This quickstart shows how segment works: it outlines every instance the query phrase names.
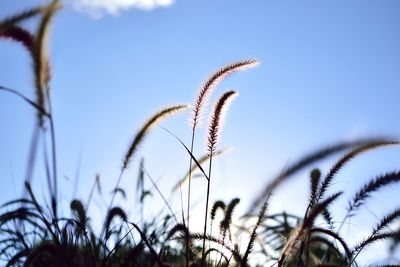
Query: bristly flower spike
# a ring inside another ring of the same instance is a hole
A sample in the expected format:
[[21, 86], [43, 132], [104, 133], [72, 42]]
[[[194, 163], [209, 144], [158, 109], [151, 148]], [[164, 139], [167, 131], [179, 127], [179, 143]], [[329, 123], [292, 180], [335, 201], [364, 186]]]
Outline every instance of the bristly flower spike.
[[[237, 92], [233, 91], [228, 91], [221, 96], [217, 102], [214, 108], [209, 125], [208, 141], [209, 163], [209, 173], [207, 183], [206, 206], [205, 211], [205, 215], [204, 230], [203, 235], [206, 237], [207, 231], [208, 207], [209, 201], [212, 164], [213, 155], [214, 155], [216, 151], [216, 147], [222, 126], [225, 113], [228, 107], [231, 102], [238, 94]], [[201, 266], [204, 266], [205, 260], [205, 238], [203, 239], [202, 258], [202, 262]]]
[[229, 91], [223, 94], [216, 104], [209, 124], [208, 143], [208, 149], [210, 156], [215, 154], [216, 148], [220, 134], [223, 124], [226, 111], [232, 101], [239, 94], [234, 91]]
[[143, 126], [140, 129], [134, 138], [124, 158], [123, 163], [122, 170], [126, 169], [128, 166], [132, 157], [139, 145], [150, 130], [156, 126], [159, 122], [168, 117], [174, 114], [185, 110], [188, 107], [185, 105], [178, 105], [174, 106], [168, 107], [162, 110], [155, 114], [145, 122]]
[[32, 53], [33, 47], [34, 38], [33, 34], [28, 31], [22, 27], [13, 25], [4, 29], [3, 31], [0, 31], [0, 38], [3, 38], [12, 40], [21, 44], [27, 49], [29, 53]]
[[[194, 144], [196, 127], [200, 124], [204, 108], [207, 104], [210, 96], [212, 92], [217, 85], [222, 80], [228, 75], [237, 71], [244, 70], [248, 68], [256, 66], [259, 62], [256, 60], [248, 60], [238, 61], [231, 64], [218, 70], [210, 76], [208, 80], [203, 84], [197, 97], [194, 105], [193, 112], [193, 116], [191, 121], [192, 127], [192, 133], [190, 153], [194, 154], [193, 153]], [[191, 179], [192, 173], [190, 170], [189, 174], [188, 181], [187, 222], [187, 227], [189, 231], [190, 219], [190, 203], [191, 183]], [[189, 252], [187, 249], [186, 254], [186, 267], [190, 266], [189, 265]], [[192, 158], [190, 159], [189, 170], [193, 169], [192, 168]], [[186, 243], [188, 249], [189, 246], [189, 241], [187, 238]]]
[[225, 67], [218, 70], [210, 76], [210, 77], [204, 84], [201, 88], [194, 105], [192, 122], [193, 130], [199, 125], [202, 117], [204, 106], [206, 106], [209, 98], [213, 90], [218, 84], [221, 81], [227, 76], [235, 72], [244, 70], [258, 65], [259, 61], [251, 59], [252, 60], [248, 60], [238, 61]]

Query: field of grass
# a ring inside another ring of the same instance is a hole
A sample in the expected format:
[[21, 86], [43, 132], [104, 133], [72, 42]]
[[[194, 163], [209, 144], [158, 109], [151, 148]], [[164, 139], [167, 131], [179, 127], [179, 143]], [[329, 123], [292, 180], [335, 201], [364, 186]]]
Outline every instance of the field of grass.
[[[28, 51], [31, 57], [36, 99], [30, 99], [13, 88], [0, 87], [1, 93], [10, 93], [26, 102], [36, 114], [36, 128], [29, 151], [30, 155], [25, 182], [25, 194], [20, 198], [11, 200], [1, 206], [0, 217], [0, 262], [6, 266], [241, 266], [357, 266], [358, 256], [363, 253], [365, 248], [377, 242], [390, 242], [391, 250], [395, 251], [400, 242], [400, 230], [391, 227], [400, 221], [400, 207], [382, 217], [377, 225], [364, 238], [353, 245], [341, 236], [341, 229], [357, 212], [374, 193], [400, 181], [400, 171], [389, 172], [370, 180], [360, 188], [348, 202], [344, 218], [333, 218], [330, 209], [333, 203], [343, 196], [341, 191], [328, 195], [328, 191], [341, 169], [359, 155], [378, 148], [400, 145], [400, 141], [383, 138], [369, 138], [337, 143], [318, 150], [287, 166], [284, 171], [265, 185], [263, 193], [255, 199], [249, 211], [237, 221], [232, 220], [235, 209], [240, 203], [240, 199], [223, 199], [210, 203], [211, 182], [213, 178], [213, 160], [225, 152], [218, 146], [225, 120], [229, 120], [229, 107], [239, 92], [227, 91], [220, 95], [217, 102], [212, 107], [207, 124], [207, 151], [203, 157], [196, 159], [195, 143], [198, 127], [207, 111], [208, 102], [218, 83], [228, 76], [257, 66], [259, 62], [253, 59], [234, 62], [217, 70], [205, 81], [193, 103], [169, 106], [156, 112], [139, 128], [123, 158], [119, 175], [116, 179], [111, 199], [106, 206], [106, 216], [101, 223], [101, 229], [95, 229], [91, 222], [90, 206], [94, 194], [101, 195], [101, 182], [99, 176], [95, 180], [87, 200], [71, 199], [68, 204], [73, 216], [68, 216], [61, 211], [59, 180], [57, 168], [56, 132], [53, 119], [50, 80], [54, 79], [47, 50], [49, 30], [53, 16], [62, 8], [59, 1], [55, 0], [47, 5], [34, 8], [3, 19], [0, 23], [0, 39], [13, 41]], [[119, 186], [143, 141], [151, 130], [164, 120], [186, 110], [192, 111], [191, 126], [191, 142], [186, 144], [171, 131], [164, 129], [187, 153], [187, 161], [178, 163], [187, 166], [189, 172], [174, 188], [175, 194], [179, 194], [181, 207], [171, 207], [169, 202], [158, 187], [156, 182], [147, 172], [142, 161], [140, 165], [135, 193]], [[301, 216], [281, 212], [271, 214], [268, 210], [269, 201], [276, 188], [295, 174], [310, 167], [313, 163], [341, 153], [336, 162], [326, 174], [317, 169], [309, 169], [309, 191], [303, 194], [308, 203]], [[142, 210], [147, 208], [144, 200], [151, 194], [160, 194], [166, 209], [150, 220], [135, 222], [127, 213], [125, 207], [114, 205], [116, 198], [123, 198], [128, 194], [139, 194], [138, 204]], [[201, 203], [205, 208], [203, 232], [192, 231], [191, 186], [195, 173], [208, 185]], [[46, 185], [46, 199], [40, 200], [31, 185], [32, 170], [37, 163], [36, 152], [41, 144], [46, 153], [44, 160], [46, 175], [43, 179]], [[35, 33], [25, 29], [21, 23], [34, 17], [40, 18]], [[144, 180], [150, 180], [154, 189], [150, 191], [144, 187]], [[386, 266], [399, 266], [397, 262]], [[183, 195], [183, 186], [188, 194]]]

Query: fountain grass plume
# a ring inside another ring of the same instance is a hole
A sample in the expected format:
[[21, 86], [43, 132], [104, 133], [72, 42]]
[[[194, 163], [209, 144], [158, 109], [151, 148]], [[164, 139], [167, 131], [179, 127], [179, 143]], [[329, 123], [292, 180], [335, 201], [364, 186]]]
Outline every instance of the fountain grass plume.
[[259, 61], [251, 59], [252, 60], [248, 60], [238, 61], [218, 70], [210, 76], [210, 77], [204, 84], [201, 88], [196, 100], [193, 112], [193, 117], [192, 121], [193, 125], [194, 130], [199, 124], [202, 116], [201, 116], [205, 106], [206, 106], [209, 98], [213, 90], [218, 84], [221, 81], [227, 76], [232, 73], [254, 67], [258, 65]]
[[[124, 172], [128, 167], [131, 160], [138, 148], [138, 147], [143, 141], [146, 136], [150, 131], [152, 129], [159, 123], [163, 120], [177, 113], [184, 111], [187, 107], [187, 105], [176, 105], [165, 108], [160, 111], [156, 113], [147, 120], [139, 130], [135, 136], [125, 155], [123, 160], [123, 164], [121, 168], [120, 174], [117, 180], [116, 186], [113, 188], [118, 188], [119, 186]], [[111, 209], [116, 195], [114, 191], [108, 209], [109, 210]]]
[[165, 108], [155, 114], [146, 121], [137, 133], [134, 138], [123, 160], [123, 164], [122, 169], [126, 169], [130, 162], [139, 145], [144, 139], [148, 132], [158, 124], [158, 123], [172, 115], [184, 111], [187, 107], [187, 105], [178, 105]]
[[33, 55], [35, 79], [37, 101], [39, 105], [41, 104], [45, 107], [45, 97], [48, 96], [49, 82], [51, 78], [50, 69], [49, 58], [47, 46], [47, 41], [49, 33], [51, 23], [56, 11], [61, 8], [61, 4], [57, 1], [53, 1], [44, 12], [35, 36], [33, 50]]
[[[237, 92], [233, 91], [228, 91], [221, 96], [214, 107], [214, 110], [211, 117], [209, 125], [208, 137], [208, 141], [207, 145], [209, 154], [209, 173], [207, 183], [206, 205], [205, 212], [204, 230], [203, 233], [204, 237], [206, 236], [207, 232], [208, 207], [209, 203], [210, 186], [212, 165], [212, 161], [215, 151], [219, 136], [221, 131], [225, 113], [229, 105], [232, 101], [238, 94]], [[203, 239], [202, 258], [202, 266], [204, 266], [205, 260], [205, 238]]]
[[34, 38], [33, 34], [27, 30], [21, 27], [16, 25], [12, 25], [12, 26], [7, 27], [1, 31], [0, 32], [0, 38], [10, 39], [11, 40], [19, 43], [23, 45], [26, 50], [30, 53], [32, 53], [33, 48]]
[[[228, 75], [237, 71], [243, 70], [258, 65], [259, 61], [252, 59], [248, 60], [238, 61], [229, 65], [218, 70], [209, 77], [207, 81], [203, 84], [197, 97], [195, 103], [193, 111], [192, 124], [192, 132], [190, 152], [192, 155], [194, 151], [193, 151], [195, 139], [195, 134], [196, 128], [200, 123], [203, 111], [213, 90], [218, 84], [221, 81]], [[190, 218], [190, 200], [191, 188], [192, 162], [193, 164], [192, 158], [190, 158], [189, 165], [188, 188], [187, 213], [187, 226], [189, 230]], [[187, 252], [186, 267], [188, 267], [188, 250]], [[187, 248], [189, 245], [189, 240], [187, 240]]]
[[[50, 67], [47, 50], [47, 39], [50, 26], [53, 17], [56, 11], [61, 8], [61, 4], [58, 0], [54, 0], [49, 4], [45, 6], [36, 7], [8, 18], [0, 22], [0, 38], [7, 38], [20, 43], [28, 50], [33, 60], [33, 65], [35, 81], [36, 95], [36, 103], [40, 108], [38, 113], [40, 126], [43, 126], [43, 116], [47, 109], [45, 101], [46, 96], [50, 79]], [[42, 15], [38, 28], [35, 34], [33, 34], [29, 31], [18, 25], [20, 22], [36, 15]]]
[[211, 117], [209, 125], [208, 138], [208, 150], [210, 157], [215, 155], [216, 151], [215, 151], [219, 138], [220, 134], [224, 121], [226, 111], [233, 99], [238, 96], [238, 93], [234, 91], [229, 91], [222, 95], [222, 96], [218, 101], [215, 106], [214, 111]]

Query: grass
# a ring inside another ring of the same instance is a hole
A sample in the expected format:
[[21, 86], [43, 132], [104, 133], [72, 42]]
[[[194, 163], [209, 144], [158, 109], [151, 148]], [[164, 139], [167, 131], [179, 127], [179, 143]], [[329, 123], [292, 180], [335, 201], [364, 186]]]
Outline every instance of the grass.
[[[196, 131], [208, 104], [209, 96], [220, 81], [228, 75], [258, 65], [256, 60], [239, 61], [222, 68], [211, 75], [201, 88], [193, 106], [191, 144], [187, 146], [171, 132], [188, 154], [189, 172], [173, 189], [174, 194], [179, 189], [181, 201], [180, 218], [176, 216], [167, 199], [147, 171], [142, 160], [140, 166], [136, 191], [139, 195], [138, 202], [142, 211], [146, 208], [144, 199], [153, 194], [159, 194], [168, 208], [167, 214], [161, 213], [150, 220], [134, 223], [123, 207], [115, 206], [114, 201], [117, 196], [126, 197], [130, 192], [119, 186], [125, 172], [147, 134], [162, 120], [187, 109], [189, 105], [179, 105], [168, 107], [154, 114], [139, 129], [127, 151], [109, 203], [99, 232], [92, 228], [89, 210], [94, 193], [101, 195], [101, 185], [99, 175], [95, 180], [86, 200], [72, 199], [69, 204], [71, 216], [67, 217], [59, 212], [58, 189], [56, 134], [52, 112], [50, 82], [51, 76], [51, 66], [46, 48], [51, 19], [61, 7], [60, 1], [54, 0], [50, 4], [32, 9], [4, 19], [0, 24], [0, 38], [9, 39], [23, 45], [31, 56], [35, 79], [34, 84], [36, 99], [32, 101], [17, 90], [0, 86], [0, 90], [20, 98], [37, 112], [37, 127], [32, 140], [25, 182], [26, 195], [3, 204], [0, 213], [0, 258], [5, 266], [91, 266], [95, 267], [122, 266], [284, 266], [357, 266], [357, 259], [365, 248], [378, 241], [389, 240], [393, 251], [400, 242], [400, 229], [394, 231], [389, 226], [400, 220], [400, 207], [394, 210], [383, 217], [365, 238], [352, 247], [341, 235], [341, 228], [366, 202], [375, 193], [387, 186], [400, 182], [400, 172], [389, 172], [371, 180], [361, 187], [349, 201], [343, 220], [333, 219], [330, 209], [338, 199], [343, 197], [342, 191], [327, 195], [337, 174], [356, 157], [366, 152], [382, 147], [399, 145], [399, 141], [377, 138], [340, 142], [309, 154], [286, 168], [284, 172], [272, 179], [239, 222], [233, 221], [233, 215], [241, 200], [236, 198], [228, 202], [219, 200], [210, 205], [209, 194], [212, 189], [212, 178], [213, 158], [222, 154], [224, 150], [216, 150], [228, 105], [237, 94], [234, 90], [223, 93], [215, 105], [208, 124], [208, 145], [207, 154], [199, 159], [194, 156]], [[268, 213], [269, 200], [276, 188], [296, 173], [325, 158], [345, 152], [325, 175], [318, 169], [311, 170], [309, 180], [310, 192], [304, 195], [308, 202], [307, 208], [301, 217], [284, 212], [273, 214]], [[204, 230], [201, 234], [191, 231], [190, 220], [192, 212], [190, 206], [191, 180], [198, 169], [207, 184], [204, 202], [206, 212], [204, 216]], [[40, 202], [30, 184], [33, 166], [37, 164], [35, 155], [39, 145], [43, 145], [48, 198]], [[34, 17], [40, 17], [37, 32], [33, 33], [21, 27], [21, 22]], [[144, 179], [149, 179], [154, 187], [153, 191], [145, 190]], [[182, 189], [187, 186], [187, 207], [183, 206]], [[218, 212], [223, 217], [217, 222]], [[333, 221], [342, 221], [338, 227]], [[40, 143], [41, 137], [47, 141]]]

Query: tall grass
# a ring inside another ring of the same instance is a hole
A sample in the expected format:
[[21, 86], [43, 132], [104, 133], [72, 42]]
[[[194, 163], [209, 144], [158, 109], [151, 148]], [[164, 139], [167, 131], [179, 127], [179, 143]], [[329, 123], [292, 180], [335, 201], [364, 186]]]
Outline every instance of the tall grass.
[[[349, 200], [345, 215], [338, 228], [331, 208], [344, 194], [340, 191], [327, 195], [337, 174], [356, 157], [366, 152], [385, 147], [399, 145], [398, 141], [385, 138], [371, 138], [337, 143], [312, 152], [291, 165], [267, 184], [261, 194], [255, 198], [247, 214], [237, 221], [235, 211], [241, 199], [219, 200], [209, 209], [213, 162], [213, 158], [223, 155], [224, 149], [217, 149], [228, 104], [237, 96], [237, 91], [228, 91], [221, 94], [210, 115], [207, 132], [207, 154], [199, 159], [194, 156], [196, 131], [212, 92], [219, 82], [229, 74], [258, 65], [256, 60], [237, 61], [218, 70], [209, 77], [201, 88], [193, 108], [190, 145], [186, 145], [181, 139], [173, 134], [188, 154], [189, 162], [188, 173], [172, 189], [173, 194], [184, 185], [188, 184], [187, 207], [184, 207], [181, 193], [181, 207], [177, 209], [182, 215], [181, 221], [175, 216], [176, 208], [169, 203], [163, 191], [147, 171], [143, 159], [140, 164], [136, 190], [141, 211], [141, 223], [135, 222], [125, 207], [115, 206], [114, 201], [117, 196], [126, 197], [130, 190], [120, 187], [121, 179], [133, 160], [137, 159], [138, 149], [152, 129], [165, 119], [179, 112], [186, 110], [188, 105], [178, 105], [164, 108], [148, 118], [134, 136], [123, 158], [120, 172], [109, 203], [105, 202], [105, 212], [100, 233], [93, 228], [90, 205], [95, 195], [102, 198], [100, 175], [96, 176], [86, 202], [75, 198], [69, 202], [70, 216], [61, 213], [58, 208], [64, 204], [59, 201], [56, 138], [49, 82], [52, 77], [51, 65], [46, 47], [52, 18], [61, 7], [60, 1], [54, 0], [47, 5], [34, 8], [6, 18], [0, 24], [0, 38], [17, 42], [28, 51], [32, 61], [32, 71], [35, 77], [33, 87], [37, 99], [33, 100], [14, 89], [0, 86], [0, 91], [15, 95], [32, 107], [37, 114], [37, 122], [31, 143], [24, 186], [27, 193], [20, 198], [11, 200], [1, 205], [0, 222], [0, 260], [7, 266], [91, 266], [95, 267], [138, 266], [256, 266], [357, 266], [358, 257], [370, 245], [381, 240], [391, 240], [394, 247], [400, 242], [400, 232], [389, 227], [400, 220], [400, 207], [396, 208], [379, 220], [371, 232], [353, 246], [342, 235], [341, 228], [375, 194], [385, 187], [398, 184], [400, 180], [400, 171], [390, 172], [369, 180]], [[283, 212], [270, 214], [267, 209], [277, 187], [300, 171], [340, 152], [344, 153], [326, 174], [314, 168], [309, 175], [310, 192], [304, 195], [308, 205], [302, 216]], [[191, 211], [191, 178], [198, 169], [208, 185], [203, 195], [205, 208], [203, 232], [199, 233], [192, 231], [190, 225]], [[45, 177], [49, 195], [42, 201], [36, 197], [37, 193], [31, 186], [31, 178], [36, 162], [37, 147], [41, 145], [44, 153]], [[167, 208], [151, 218], [145, 217], [146, 201], [153, 194], [159, 194]], [[31, 17], [39, 17], [39, 22], [36, 32], [30, 32], [20, 24]], [[145, 180], [151, 182], [151, 189], [146, 188]], [[223, 215], [217, 224], [218, 214]]]

